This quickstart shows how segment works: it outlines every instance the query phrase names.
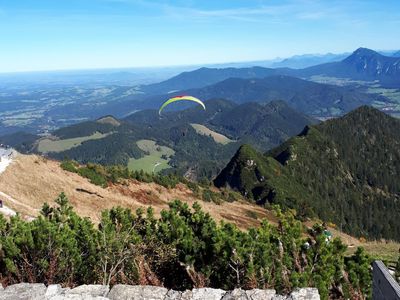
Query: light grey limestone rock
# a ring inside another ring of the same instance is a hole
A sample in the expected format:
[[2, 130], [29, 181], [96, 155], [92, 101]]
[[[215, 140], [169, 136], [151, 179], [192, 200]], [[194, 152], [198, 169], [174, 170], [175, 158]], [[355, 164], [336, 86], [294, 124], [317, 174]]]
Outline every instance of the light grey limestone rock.
[[77, 294], [70, 294], [66, 295], [58, 295], [48, 298], [45, 299], [47, 300], [109, 300], [109, 298], [98, 296], [83, 295]]
[[248, 295], [247, 297], [246, 291], [241, 289], [242, 288], [238, 288], [228, 292], [223, 296], [222, 300], [249, 300]]
[[22, 283], [9, 286], [5, 289], [0, 285], [0, 300], [93, 300], [321, 300], [317, 288], [304, 288], [295, 290], [288, 296], [277, 295], [275, 290], [267, 290], [255, 289], [246, 291], [239, 288], [228, 292], [220, 289], [206, 288], [199, 288], [182, 292], [155, 286], [141, 286], [119, 285], [114, 286], [109, 292], [109, 286], [97, 285], [83, 285], [72, 289], [64, 288], [57, 284], [51, 285], [47, 287], [43, 284], [36, 284]]
[[294, 291], [290, 294], [290, 300], [320, 300], [320, 296], [318, 290], [315, 288], [302, 288]]
[[46, 291], [46, 286], [43, 284], [39, 284], [19, 283], [21, 284], [16, 284], [8, 286], [4, 291], [0, 292], [0, 300], [35, 300], [44, 299]]
[[274, 300], [290, 300], [290, 296], [276, 295], [271, 299]]
[[51, 284], [53, 285], [49, 285], [46, 290], [45, 297], [48, 298], [58, 295], [63, 293], [64, 289], [58, 284]]
[[226, 293], [227, 292], [221, 289], [205, 288], [200, 288], [196, 289], [196, 288], [192, 290], [192, 299], [195, 300], [221, 300], [222, 298]]
[[276, 291], [272, 289], [263, 290], [261, 289], [255, 289], [251, 290], [247, 290], [246, 293], [249, 300], [272, 300], [276, 294]]
[[109, 291], [109, 287], [104, 285], [83, 285], [76, 287], [65, 292], [66, 295], [75, 294], [75, 295], [90, 296], [95, 297], [99, 296], [103, 297], [107, 295]]
[[108, 298], [112, 300], [164, 300], [164, 299], [168, 292], [167, 288], [152, 286], [139, 286], [119, 285], [115, 285], [108, 294]]
[[171, 289], [170, 291], [169, 289], [164, 299], [165, 300], [181, 300], [182, 298], [182, 292], [173, 290]]
[[193, 294], [191, 290], [187, 290], [183, 292], [182, 295], [181, 300], [192, 300], [193, 296]]

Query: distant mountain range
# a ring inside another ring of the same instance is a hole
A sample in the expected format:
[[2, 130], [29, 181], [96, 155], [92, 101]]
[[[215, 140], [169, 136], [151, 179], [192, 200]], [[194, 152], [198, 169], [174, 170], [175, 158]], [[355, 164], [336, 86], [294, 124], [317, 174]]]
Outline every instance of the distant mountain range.
[[391, 87], [400, 87], [400, 58], [396, 57], [391, 57], [382, 55], [372, 50], [364, 48], [359, 48], [351, 55], [345, 59], [339, 62], [328, 63], [307, 68], [299, 71], [298, 75], [306, 77], [308, 76], [319, 75], [370, 81], [377, 80], [384, 86]]
[[397, 224], [400, 211], [400, 184], [398, 180], [400, 173], [400, 121], [370, 107], [362, 107], [341, 118], [330, 120], [314, 126], [307, 126], [299, 136], [291, 138], [280, 146], [264, 154], [258, 152], [250, 146], [242, 146], [215, 180], [215, 184], [219, 187], [228, 186], [239, 191], [260, 204], [279, 204], [283, 207], [296, 209], [299, 216], [317, 216], [323, 220], [332, 222], [345, 231], [359, 236], [400, 240], [400, 229]]
[[[204, 99], [222, 98], [230, 100], [240, 104], [248, 102], [267, 102], [275, 100], [282, 100], [286, 102], [295, 109], [306, 114], [319, 117], [328, 117], [341, 115], [362, 105], [375, 103], [375, 101], [390, 102], [387, 98], [373, 94], [362, 93], [351, 87], [343, 87], [312, 82], [293, 77], [280, 75], [276, 75], [263, 78], [254, 78], [250, 79], [236, 78], [230, 78], [217, 83], [202, 88], [185, 90], [171, 94], [151, 96], [142, 102], [143, 107], [149, 106], [158, 107], [167, 99], [172, 96], [178, 94], [189, 94]], [[200, 73], [207, 72], [204, 68]], [[217, 70], [210, 70], [214, 74]], [[264, 70], [257, 67], [257, 70]], [[173, 107], [183, 107], [180, 105]]]
[[382, 85], [391, 87], [395, 86], [400, 87], [400, 58], [385, 56], [367, 48], [359, 48], [350, 55], [341, 61], [322, 64], [302, 69], [277, 68], [277, 69], [259, 67], [245, 68], [223, 68], [219, 69], [203, 68], [194, 71], [182, 73], [165, 81], [159, 83], [143, 86], [142, 89], [146, 94], [162, 94], [182, 90], [205, 87], [230, 78], [262, 78], [275, 75], [284, 75], [302, 78], [309, 78], [316, 75], [346, 78], [358, 80], [378, 80]]
[[[257, 64], [257, 66], [264, 66], [272, 68], [285, 68], [300, 69], [307, 68], [313, 66], [327, 63], [336, 62], [340, 61], [348, 57], [352, 53], [346, 52], [347, 53], [332, 54], [334, 53], [320, 54], [309, 54], [297, 55], [284, 59], [280, 61], [273, 62], [267, 65]], [[400, 57], [400, 51], [377, 51], [377, 53], [385, 56]]]
[[316, 54], [312, 54], [296, 55], [274, 63], [270, 64], [269, 67], [276, 68], [288, 68], [299, 69], [306, 68], [312, 66], [331, 62], [340, 61], [346, 58], [350, 53], [344, 53], [336, 54], [329, 53], [325, 54], [320, 55]]

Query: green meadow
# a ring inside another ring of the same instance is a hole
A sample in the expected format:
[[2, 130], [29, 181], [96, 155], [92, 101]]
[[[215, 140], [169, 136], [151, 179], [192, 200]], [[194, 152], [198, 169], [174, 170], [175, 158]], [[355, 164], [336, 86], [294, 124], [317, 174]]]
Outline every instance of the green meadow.
[[38, 151], [42, 153], [55, 152], [61, 152], [79, 146], [84, 142], [90, 140], [101, 139], [105, 137], [111, 133], [108, 133], [104, 134], [97, 132], [89, 136], [86, 136], [74, 138], [57, 140], [54, 140], [47, 138], [40, 140], [39, 144], [38, 145]]
[[142, 170], [148, 173], [159, 172], [164, 169], [171, 168], [168, 164], [170, 157], [174, 155], [175, 151], [169, 147], [157, 145], [155, 141], [149, 140], [140, 140], [136, 143], [140, 149], [147, 153], [144, 157], [137, 159], [130, 158], [128, 164], [128, 168], [133, 171], [137, 171]]

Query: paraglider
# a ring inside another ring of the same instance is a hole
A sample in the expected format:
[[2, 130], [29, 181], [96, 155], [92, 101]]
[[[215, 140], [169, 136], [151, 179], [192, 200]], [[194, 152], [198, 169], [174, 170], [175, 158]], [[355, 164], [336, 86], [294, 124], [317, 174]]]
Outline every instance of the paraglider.
[[187, 95], [184, 95], [180, 96], [176, 96], [169, 99], [165, 102], [162, 105], [159, 110], [159, 115], [161, 115], [162, 110], [168, 105], [174, 102], [179, 101], [183, 101], [183, 100], [196, 102], [197, 103], [199, 104], [203, 107], [204, 111], [206, 108], [203, 102], [197, 98], [192, 96]]

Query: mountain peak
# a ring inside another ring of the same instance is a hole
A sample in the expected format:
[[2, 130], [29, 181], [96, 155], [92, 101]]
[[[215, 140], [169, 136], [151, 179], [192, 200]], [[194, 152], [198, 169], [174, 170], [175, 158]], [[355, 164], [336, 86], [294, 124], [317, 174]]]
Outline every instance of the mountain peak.
[[357, 49], [353, 52], [353, 54], [360, 55], [374, 55], [379, 54], [379, 53], [373, 50], [368, 48], [361, 47]]
[[397, 86], [399, 81], [398, 76], [400, 69], [399, 58], [386, 56], [382, 55], [375, 51], [365, 48], [359, 48], [351, 55], [342, 61], [342, 66], [347, 72], [342, 72], [341, 76], [353, 76], [353, 78], [359, 78], [363, 80], [374, 80], [379, 79], [385, 82], [385, 86]]
[[[398, 158], [400, 154], [400, 121], [371, 107], [363, 106], [343, 117], [330, 120], [320, 124], [306, 127], [300, 135], [292, 138], [263, 155], [247, 146], [240, 148], [234, 157], [217, 177], [214, 182], [217, 187], [230, 187], [261, 203], [278, 204], [282, 206], [296, 209], [298, 216], [316, 216], [325, 221], [330, 221], [341, 225], [346, 232], [376, 238], [382, 237], [400, 240], [400, 231], [394, 231], [389, 227], [376, 229], [380, 216], [384, 216], [385, 222], [394, 224], [398, 217], [393, 211], [400, 208], [398, 198], [400, 186], [397, 179], [400, 173], [400, 164]], [[354, 215], [361, 215], [355, 219]]]
[[245, 144], [238, 149], [236, 153], [228, 164], [215, 179], [214, 182], [215, 186], [222, 187], [228, 186], [241, 192], [247, 195], [247, 186], [249, 186], [256, 182], [262, 181], [265, 171], [265, 163], [263, 160], [263, 155], [249, 145]]
[[364, 59], [370, 60], [370, 59], [382, 56], [384, 56], [375, 51], [367, 48], [363, 48], [361, 47], [356, 50], [349, 56], [345, 59], [344, 58], [343, 62], [356, 62], [362, 60], [366, 60]]

